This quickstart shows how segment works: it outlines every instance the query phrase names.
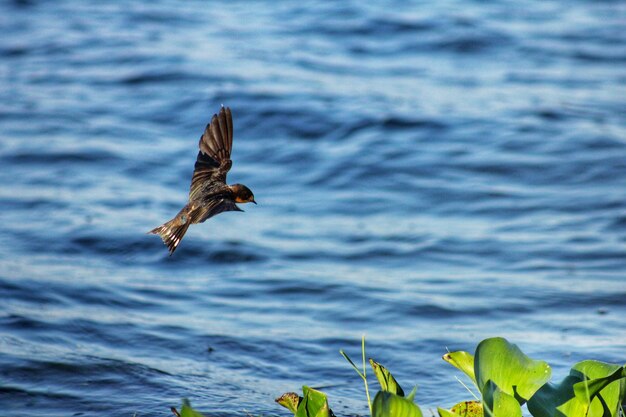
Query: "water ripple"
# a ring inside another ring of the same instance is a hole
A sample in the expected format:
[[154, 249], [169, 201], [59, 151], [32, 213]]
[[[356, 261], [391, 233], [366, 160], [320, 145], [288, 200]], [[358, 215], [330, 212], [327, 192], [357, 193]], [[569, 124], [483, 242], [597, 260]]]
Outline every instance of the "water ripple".
[[[361, 335], [367, 334], [369, 355], [384, 362], [404, 385], [420, 384], [418, 400], [427, 409], [465, 399], [464, 390], [451, 391], [448, 370], [440, 359], [446, 348], [471, 350], [479, 339], [501, 334], [564, 374], [577, 357], [624, 363], [624, 271], [626, 267], [624, 72], [623, 6], [618, 2], [489, 3], [440, 3], [425, 5], [390, 3], [232, 3], [210, 8], [197, 3], [140, 2], [129, 5], [65, 0], [57, 2], [17, 1], [0, 3], [3, 36], [0, 40], [0, 132], [0, 296], [0, 400], [6, 414], [42, 416], [79, 414], [160, 415], [186, 397], [209, 415], [227, 416], [244, 408], [254, 414], [276, 414], [272, 398], [305, 384], [324, 387], [337, 414], [367, 414], [358, 382], [337, 351], [341, 348], [358, 358]], [[173, 216], [186, 202], [198, 137], [221, 104], [232, 107], [235, 120], [234, 164], [228, 180], [249, 185], [260, 204], [240, 213], [225, 213], [190, 229], [176, 254], [170, 257], [159, 238], [145, 233]]]

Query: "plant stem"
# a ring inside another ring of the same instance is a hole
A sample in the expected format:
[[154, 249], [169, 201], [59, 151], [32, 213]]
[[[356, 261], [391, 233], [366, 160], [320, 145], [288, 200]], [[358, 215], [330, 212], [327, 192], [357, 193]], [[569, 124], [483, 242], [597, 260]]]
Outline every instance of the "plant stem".
[[370, 416], [373, 417], [372, 407], [366, 375], [365, 349], [365, 334], [362, 337], [362, 360], [363, 372], [361, 372], [348, 355], [341, 349], [340, 354], [347, 360], [357, 373], [363, 380], [364, 382], [367, 400], [370, 413]]
[[362, 355], [363, 373], [363, 377], [365, 388], [370, 415], [371, 416], [373, 417], [372, 407], [370, 395], [366, 376], [366, 372], [365, 351], [365, 335], [363, 335], [362, 338]]

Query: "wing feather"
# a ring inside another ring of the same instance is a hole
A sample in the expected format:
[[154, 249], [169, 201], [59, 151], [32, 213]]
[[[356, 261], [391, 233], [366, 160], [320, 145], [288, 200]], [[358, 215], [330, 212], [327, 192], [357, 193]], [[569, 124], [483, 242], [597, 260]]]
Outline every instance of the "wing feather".
[[228, 131], [227, 139], [228, 137], [227, 147], [229, 150], [229, 156], [230, 154], [230, 150], [232, 150], [233, 132], [233, 127], [232, 116], [230, 108], [226, 107], [224, 112]]
[[199, 198], [202, 194], [203, 190], [208, 189], [218, 188], [226, 183], [226, 176], [232, 164], [230, 158], [232, 146], [232, 115], [229, 108], [222, 107], [218, 115], [213, 115], [211, 122], [207, 126], [199, 141], [199, 150], [192, 179], [189, 198], [192, 200]]
[[214, 115], [210, 125], [210, 131], [213, 139], [211, 145], [215, 153], [217, 160], [225, 159], [224, 151], [224, 147], [221, 132], [219, 126], [219, 119]]
[[[228, 132], [226, 118], [225, 111], [220, 111], [218, 118], [218, 123], [220, 132], [220, 136], [222, 148], [224, 150], [231, 149], [228, 145]], [[230, 157], [230, 153], [228, 150], [228, 155], [225, 155], [226, 159]]]
[[224, 197], [225, 198], [216, 198], [205, 203], [198, 207], [193, 209], [190, 213], [190, 219], [191, 223], [201, 223], [214, 216], [223, 212], [230, 211], [243, 211], [235, 203], [232, 199]]

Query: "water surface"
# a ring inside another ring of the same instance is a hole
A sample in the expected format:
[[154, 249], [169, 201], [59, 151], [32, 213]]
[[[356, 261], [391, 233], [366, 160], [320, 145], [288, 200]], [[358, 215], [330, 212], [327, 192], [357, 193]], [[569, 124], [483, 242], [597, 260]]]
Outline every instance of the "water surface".
[[[363, 415], [368, 413], [360, 380], [337, 352], [341, 347], [358, 358], [361, 334], [366, 334], [369, 354], [388, 366], [406, 389], [418, 383], [417, 400], [425, 411], [469, 397], [440, 356], [448, 349], [472, 350], [480, 339], [501, 334], [532, 356], [548, 360], [559, 380], [576, 361], [587, 358], [623, 363], [626, 356], [626, 138], [625, 5], [620, 2], [450, 2], [311, 3], [262, 1], [217, 3], [160, 1], [124, 4], [66, 0], [57, 2], [15, 1], [0, 4], [0, 216], [0, 402], [5, 413], [35, 416], [86, 415], [166, 416], [183, 396], [213, 415], [285, 415], [272, 399], [307, 383], [325, 390], [337, 415]], [[235, 122], [234, 165], [228, 179], [251, 187], [259, 203], [242, 213], [226, 213], [191, 229], [172, 258], [157, 237], [144, 233], [170, 218], [185, 204], [200, 133], [221, 104], [232, 107]]]

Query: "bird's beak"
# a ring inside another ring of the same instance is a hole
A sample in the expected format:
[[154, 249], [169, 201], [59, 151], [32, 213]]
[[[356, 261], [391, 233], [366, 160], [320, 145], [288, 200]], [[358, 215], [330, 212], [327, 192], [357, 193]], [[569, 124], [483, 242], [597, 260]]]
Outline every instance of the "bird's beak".
[[250, 201], [256, 205], [258, 203], [253, 199]]

